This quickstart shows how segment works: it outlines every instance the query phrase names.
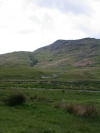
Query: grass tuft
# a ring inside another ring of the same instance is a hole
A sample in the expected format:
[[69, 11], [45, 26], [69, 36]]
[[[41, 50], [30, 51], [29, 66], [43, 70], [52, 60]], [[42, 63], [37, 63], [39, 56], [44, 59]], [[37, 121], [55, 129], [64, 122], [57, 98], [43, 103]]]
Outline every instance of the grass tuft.
[[54, 104], [54, 107], [60, 109], [58, 108], [65, 109], [66, 107], [66, 103], [64, 99], [63, 100]]
[[20, 94], [14, 94], [8, 97], [8, 99], [6, 101], [7, 105], [12, 106], [20, 105], [26, 101], [26, 96], [24, 94], [18, 93]]
[[87, 117], [94, 118], [97, 116], [98, 112], [97, 107], [94, 105], [81, 105], [73, 103], [67, 104], [66, 103], [63, 99], [62, 101], [55, 103], [54, 106], [55, 108], [67, 110], [68, 113], [78, 115], [83, 117]]
[[72, 103], [70, 105], [69, 103], [66, 107], [67, 112], [71, 113], [72, 114], [80, 115], [80, 116], [93, 118], [96, 117], [98, 112], [96, 106], [94, 105], [79, 105]]
[[31, 100], [40, 101], [42, 101], [47, 102], [48, 100], [46, 97], [37, 95], [36, 93], [33, 97], [30, 97]]
[[86, 105], [85, 107], [85, 111], [83, 115], [88, 117], [88, 116], [93, 118], [97, 116], [98, 112], [97, 107], [94, 105]]

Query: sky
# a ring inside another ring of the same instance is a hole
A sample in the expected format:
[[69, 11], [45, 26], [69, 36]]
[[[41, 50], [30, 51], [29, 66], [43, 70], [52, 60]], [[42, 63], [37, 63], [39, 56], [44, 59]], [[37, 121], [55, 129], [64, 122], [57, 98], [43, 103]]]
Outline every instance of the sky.
[[39, 48], [50, 44], [54, 42], [59, 39], [69, 40], [73, 39], [73, 40], [82, 38], [89, 37], [100, 39], [100, 0], [0, 0], [0, 54], [2, 54], [17, 51], [33, 51]]

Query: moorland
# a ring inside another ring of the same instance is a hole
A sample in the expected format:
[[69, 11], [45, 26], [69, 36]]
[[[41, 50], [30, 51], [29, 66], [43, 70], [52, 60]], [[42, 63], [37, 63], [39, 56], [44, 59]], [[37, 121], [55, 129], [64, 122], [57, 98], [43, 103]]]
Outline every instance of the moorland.
[[90, 38], [84, 38], [77, 40], [58, 40], [51, 44], [47, 46], [40, 48], [35, 51], [31, 52], [19, 51], [0, 55], [0, 133], [54, 133], [100, 133], [100, 71], [100, 39]]

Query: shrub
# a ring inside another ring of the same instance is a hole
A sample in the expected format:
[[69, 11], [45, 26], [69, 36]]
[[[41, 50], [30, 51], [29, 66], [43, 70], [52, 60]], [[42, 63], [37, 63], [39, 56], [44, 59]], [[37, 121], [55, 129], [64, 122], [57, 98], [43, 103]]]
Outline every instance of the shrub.
[[66, 106], [67, 112], [78, 115], [82, 115], [81, 116], [85, 113], [85, 108], [81, 105], [79, 105], [72, 103], [70, 104], [69, 104]]
[[7, 100], [7, 105], [12, 106], [20, 105], [21, 104], [25, 102], [26, 100], [26, 96], [23, 94], [14, 94], [10, 96]]
[[97, 111], [98, 113], [96, 106], [92, 105], [85, 105], [85, 109], [84, 116], [93, 118], [97, 116]]
[[67, 112], [78, 115], [85, 117], [89, 117], [93, 118], [97, 116], [97, 111], [98, 113], [96, 106], [92, 105], [77, 105], [73, 103], [72, 104], [66, 105]]
[[66, 103], [64, 100], [61, 101], [54, 104], [54, 107], [60, 109], [58, 108], [63, 109], [65, 109], [68, 113], [78, 115], [83, 117], [87, 117], [94, 118], [97, 116], [98, 112], [98, 111], [95, 105], [82, 105], [73, 103], [67, 104]]
[[71, 104], [66, 105], [67, 112], [69, 113], [76, 114], [77, 111], [76, 104], [71, 103]]

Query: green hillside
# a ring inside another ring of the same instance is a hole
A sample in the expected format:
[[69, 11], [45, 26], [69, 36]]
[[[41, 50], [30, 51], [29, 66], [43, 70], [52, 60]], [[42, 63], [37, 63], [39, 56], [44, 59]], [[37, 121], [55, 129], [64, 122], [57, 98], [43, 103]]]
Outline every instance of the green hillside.
[[39, 62], [36, 66], [46, 70], [46, 69], [51, 70], [57, 70], [65, 74], [59, 76], [64, 78], [63, 79], [70, 80], [75, 80], [73, 79], [80, 80], [100, 80], [100, 43], [100, 39], [88, 38], [83, 38], [85, 39], [75, 40], [58, 40], [52, 44], [50, 45], [39, 49], [34, 52], [35, 57], [38, 58]]
[[52, 80], [63, 80], [67, 81], [82, 80], [100, 80], [100, 39], [88, 38], [83, 38], [85, 39], [73, 40], [58, 40], [52, 44], [48, 45], [48, 46], [40, 48], [33, 52], [25, 52], [19, 51], [21, 52], [16, 52], [0, 55], [0, 78], [3, 79], [11, 78], [16, 79], [27, 79]]
[[41, 67], [50, 68], [48, 69], [56, 68], [56, 67], [60, 69], [61, 68], [65, 68], [66, 70], [69, 66], [72, 67], [78, 67], [89, 66], [93, 67], [93, 66], [97, 67], [100, 66], [100, 41], [99, 39], [87, 38], [83, 38], [85, 39], [75, 40], [58, 40], [52, 44], [48, 46], [41, 48], [35, 51], [34, 53], [36, 57], [41, 62], [37, 64]]
[[37, 62], [36, 59], [34, 57], [32, 52], [27, 52], [21, 51], [19, 52], [15, 52], [2, 55], [0, 55], [0, 66], [10, 65], [8, 66], [17, 65], [22, 65], [29, 66], [33, 66], [32, 62], [33, 64], [34, 62], [34, 66]]

